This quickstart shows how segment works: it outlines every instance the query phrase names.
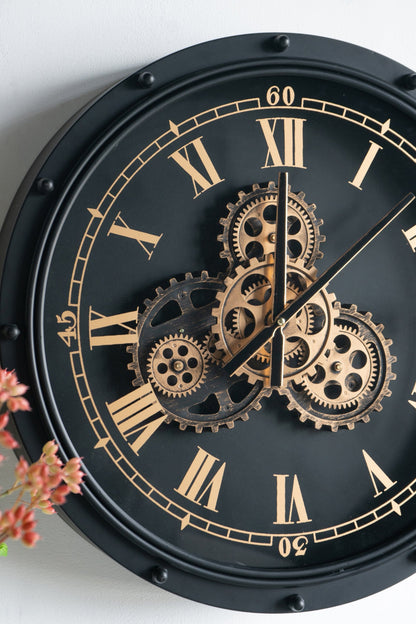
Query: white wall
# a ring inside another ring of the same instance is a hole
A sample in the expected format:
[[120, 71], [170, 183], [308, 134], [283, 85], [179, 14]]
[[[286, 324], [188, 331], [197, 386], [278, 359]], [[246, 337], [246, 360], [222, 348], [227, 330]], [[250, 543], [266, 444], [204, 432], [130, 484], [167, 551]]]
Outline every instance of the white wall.
[[[4, 215], [25, 172], [46, 142], [73, 113], [100, 91], [144, 65], [168, 53], [205, 40], [241, 33], [278, 31], [311, 33], [345, 40], [373, 49], [416, 69], [416, 43], [415, 36], [416, 4], [409, 0], [285, 0], [120, 0], [0, 0], [0, 218]], [[181, 624], [193, 621], [246, 624], [288, 620], [293, 615], [255, 615], [226, 611], [196, 604], [169, 594], [134, 576], [87, 543], [58, 518], [42, 516], [39, 527], [44, 538], [32, 552], [11, 541], [8, 558], [0, 558], [0, 622], [41, 624], [48, 617], [62, 624], [82, 623], [101, 624], [135, 622]], [[416, 576], [380, 594], [343, 607], [298, 616], [304, 624], [325, 624], [336, 618], [338, 624], [353, 620], [361, 622], [368, 618], [400, 619], [401, 623], [414, 621], [412, 594], [416, 589]], [[13, 479], [14, 458], [11, 453], [5, 466], [0, 467], [0, 484], [4, 486]]]

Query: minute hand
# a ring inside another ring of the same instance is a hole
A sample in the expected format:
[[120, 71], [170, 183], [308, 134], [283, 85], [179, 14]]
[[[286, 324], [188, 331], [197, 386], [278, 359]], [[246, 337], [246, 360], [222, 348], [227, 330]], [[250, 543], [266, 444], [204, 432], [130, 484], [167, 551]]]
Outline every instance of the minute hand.
[[336, 261], [314, 282], [283, 310], [277, 315], [272, 324], [262, 330], [245, 346], [228, 361], [224, 368], [229, 375], [233, 374], [251, 358], [262, 347], [272, 338], [276, 329], [283, 326], [303, 308], [319, 291], [327, 286], [332, 279], [372, 241], [405, 209], [415, 200], [415, 194], [409, 193], [372, 228]]

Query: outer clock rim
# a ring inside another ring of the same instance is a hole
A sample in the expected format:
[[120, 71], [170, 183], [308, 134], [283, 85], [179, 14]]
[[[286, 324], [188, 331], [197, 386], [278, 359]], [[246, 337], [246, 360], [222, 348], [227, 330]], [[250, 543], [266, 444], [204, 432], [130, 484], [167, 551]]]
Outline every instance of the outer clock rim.
[[[363, 557], [355, 558], [349, 562], [345, 562], [343, 569], [333, 570], [340, 567], [332, 564], [329, 566], [319, 566], [319, 569], [315, 570], [310, 569], [310, 573], [306, 574], [300, 574], [300, 571], [288, 571], [280, 578], [281, 575], [276, 575], [273, 579], [269, 576], [266, 580], [260, 572], [255, 578], [247, 579], [243, 576], [225, 575], [217, 571], [212, 571], [193, 563], [189, 564], [174, 557], [167, 557], [165, 552], [161, 552], [152, 548], [149, 549], [149, 545], [142, 544], [147, 551], [145, 558], [156, 557], [155, 564], [160, 556], [169, 562], [169, 563], [177, 568], [177, 572], [188, 574], [188, 572], [200, 578], [212, 579], [215, 583], [219, 581], [225, 584], [256, 588], [262, 591], [269, 591], [270, 585], [275, 589], [286, 587], [289, 582], [295, 582], [298, 587], [305, 586], [311, 587], [317, 583], [321, 583], [329, 580], [336, 572], [339, 580], [344, 579], [347, 583], [351, 583], [351, 574], [355, 573], [356, 567], [360, 567], [361, 573], [365, 573], [377, 566], [391, 566], [392, 560], [403, 556], [410, 548], [414, 547], [414, 535], [404, 543], [401, 539], [400, 545], [393, 548], [386, 549], [386, 553], [380, 551], [383, 549], [377, 549], [372, 557], [368, 553]], [[345, 83], [345, 76], [352, 76], [355, 81], [360, 75], [362, 80], [367, 83], [367, 90], [378, 90], [378, 86], [382, 84], [387, 90], [387, 92], [395, 101], [396, 106], [401, 103], [406, 109], [410, 109], [415, 116], [414, 108], [408, 106], [412, 101], [410, 97], [402, 97], [397, 101], [397, 96], [401, 93], [397, 88], [383, 83], [380, 75], [374, 80], [369, 80], [368, 75], [360, 70], [355, 72], [344, 68], [338, 68], [323, 61], [314, 60], [310, 63], [300, 58], [293, 57], [286, 55], [279, 64], [279, 72], [285, 68], [290, 69], [293, 64], [300, 67], [303, 73], [307, 67], [312, 65], [315, 69], [320, 68], [330, 69], [329, 73], [325, 71], [325, 76], [334, 76], [334, 71], [338, 71], [339, 80]], [[26, 281], [31, 290], [27, 300], [26, 299], [27, 309], [26, 318], [23, 319], [22, 326], [33, 328], [33, 321], [34, 289], [37, 282], [39, 269], [40, 269], [39, 262], [43, 254], [39, 249], [32, 248], [32, 252], [37, 254], [38, 261], [32, 272], [26, 274]], [[334, 58], [332, 46], [335, 45], [336, 50], [340, 52], [349, 49], [354, 50], [355, 54], [362, 55], [368, 59], [369, 52], [355, 47], [330, 40], [300, 35], [290, 35], [296, 46], [296, 41], [302, 42], [303, 45], [307, 47], [309, 42], [319, 43], [323, 50], [329, 44], [331, 51], [331, 58]], [[27, 446], [28, 453], [33, 457], [37, 452], [41, 435], [37, 425], [30, 423], [26, 418], [24, 423], [18, 417], [16, 424], [26, 441], [29, 437], [31, 442]], [[269, 41], [268, 35], [249, 35], [247, 36], [229, 38], [201, 45], [201, 51], [212, 51], [218, 44], [220, 52], [224, 45], [228, 48], [232, 41], [237, 42], [250, 39], [249, 43], [255, 42], [262, 51], [262, 58], [264, 58], [264, 51], [258, 43]], [[23, 184], [26, 185], [26, 191], [20, 193], [16, 199], [11, 210], [12, 216], [8, 220], [6, 228], [9, 227], [14, 214], [19, 213], [21, 208], [26, 210], [26, 214], [31, 207], [26, 206], [26, 201], [21, 199], [27, 191], [27, 189], [33, 187], [34, 176], [36, 176], [36, 170], [35, 168]], [[182, 57], [182, 59], [192, 57], [192, 62], [195, 62], [194, 57], [195, 47], [190, 49], [180, 52], [154, 64], [149, 66], [148, 70], [152, 71], [157, 68], [163, 67], [164, 63], [170, 65], [173, 60], [178, 66], [183, 67], [179, 62]], [[24, 358], [21, 352], [18, 356], [8, 345], [1, 349], [2, 359], [6, 362], [13, 361], [20, 362], [15, 364], [16, 368], [21, 371], [26, 369], [21, 365]], [[85, 509], [81, 513], [79, 501], [69, 501], [64, 514], [70, 517], [79, 518], [76, 514], [85, 515]], [[20, 302], [13, 300], [14, 306], [4, 303], [3, 316], [5, 311], [12, 318], [18, 318], [22, 319], [22, 315], [18, 311]], [[33, 347], [33, 330], [32, 328], [30, 338], [31, 342], [29, 351], [33, 359], [30, 366], [32, 379], [37, 378], [37, 359]], [[70, 140], [70, 133], [61, 140], [52, 145], [52, 151], [48, 149], [48, 153], [52, 157], [66, 148], [62, 147]], [[93, 115], [97, 105], [103, 108], [104, 104], [105, 96], [97, 101], [96, 105], [88, 109], [85, 114], [79, 117], [80, 122], [88, 117], [90, 120]], [[10, 264], [15, 264], [16, 258], [11, 259], [9, 255], [3, 259], [4, 278], [6, 282], [8, 277], [10, 278]], [[59, 209], [59, 202], [57, 209], [53, 211], [53, 203], [51, 199], [45, 197], [41, 203], [39, 199], [35, 203], [41, 204], [51, 211], [57, 213]], [[108, 93], [114, 95], [117, 90], [125, 89], [126, 85], [130, 85], [131, 78], [128, 78], [112, 89]], [[49, 177], [47, 174], [51, 157], [47, 159], [37, 175], [40, 177]], [[152, 102], [152, 97], [146, 95], [139, 99], [140, 105], [147, 107]], [[387, 59], [388, 63], [389, 71], [402, 71], [402, 67]], [[118, 536], [119, 541], [125, 540], [129, 541], [131, 537], [124, 526], [124, 536]], [[49, 420], [46, 426], [49, 433], [55, 434], [52, 424]], [[11, 290], [10, 279], [5, 288], [2, 284], [2, 292], [7, 294], [7, 288]], [[349, 596], [343, 595], [341, 599], [343, 601], [353, 599], [357, 595]], [[16, 232], [21, 228], [21, 216], [19, 215]], [[38, 403], [43, 401], [40, 393], [36, 391]], [[93, 504], [98, 509], [102, 504], [96, 499]], [[110, 524], [117, 524], [116, 518], [109, 518]], [[384, 580], [378, 589], [390, 584]], [[54, 220], [54, 216], [50, 215], [48, 223], [52, 224]], [[1, 242], [9, 237], [3, 232]], [[168, 90], [172, 83], [170, 81], [164, 85]], [[382, 66], [385, 59], [377, 56]], [[398, 576], [404, 576], [409, 573], [401, 571]], [[65, 450], [70, 449], [71, 443], [65, 445]], [[62, 192], [69, 187], [66, 183], [62, 190]], [[363, 595], [370, 593], [376, 589], [368, 590]], [[225, 68], [223, 64], [219, 70], [223, 72]], [[365, 69], [365, 65], [361, 63], [360, 67]], [[67, 162], [63, 170], [68, 168]], [[244, 606], [240, 605], [236, 608], [244, 608]], [[398, 570], [392, 575], [397, 576]], [[260, 56], [255, 62], [260, 62]], [[204, 78], [199, 74], [199, 80]], [[98, 515], [102, 523], [101, 514]], [[394, 540], [394, 544], [397, 544], [398, 540]], [[343, 594], [347, 594], [344, 587]], [[11, 237], [18, 236], [12, 233]], [[18, 315], [13, 317], [13, 312]], [[386, 98], [386, 92], [384, 92], [384, 98]], [[90, 499], [87, 505], [91, 505]], [[360, 86], [363, 88], [363, 81]], [[34, 203], [29, 200], [29, 204]], [[43, 240], [47, 240], [45, 235]], [[104, 527], [104, 531], [109, 527]], [[5, 296], [1, 297], [4, 301]], [[145, 572], [141, 575], [146, 576]], [[15, 255], [13, 251], [11, 255]]]

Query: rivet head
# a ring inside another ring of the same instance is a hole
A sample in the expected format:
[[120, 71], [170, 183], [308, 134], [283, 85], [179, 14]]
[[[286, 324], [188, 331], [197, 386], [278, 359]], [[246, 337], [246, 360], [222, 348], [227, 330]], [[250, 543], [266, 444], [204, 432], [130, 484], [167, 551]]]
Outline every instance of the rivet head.
[[13, 341], [17, 340], [20, 335], [20, 330], [17, 325], [13, 324], [5, 324], [0, 327], [0, 336], [4, 339], [9, 341]]
[[55, 186], [53, 180], [48, 178], [39, 178], [36, 182], [36, 190], [41, 194], [45, 195], [50, 193], [54, 190]]
[[411, 91], [416, 89], [416, 73], [411, 73], [402, 77], [400, 81], [400, 85], [406, 90]]
[[151, 88], [155, 81], [155, 79], [154, 75], [150, 72], [143, 72], [138, 75], [137, 79], [138, 85], [142, 88]]
[[279, 327], [283, 327], [285, 325], [286, 321], [284, 318], [281, 317], [277, 319], [277, 324]]
[[168, 573], [167, 569], [160, 566], [156, 566], [152, 571], [152, 578], [153, 582], [159, 585], [164, 584], [168, 579]]
[[298, 594], [290, 595], [287, 599], [287, 604], [289, 609], [293, 612], [302, 612], [305, 608], [305, 602], [302, 596]]
[[288, 49], [288, 48], [290, 44], [290, 40], [288, 36], [284, 34], [279, 34], [281, 35], [276, 35], [273, 39], [273, 47], [276, 52], [283, 52]]

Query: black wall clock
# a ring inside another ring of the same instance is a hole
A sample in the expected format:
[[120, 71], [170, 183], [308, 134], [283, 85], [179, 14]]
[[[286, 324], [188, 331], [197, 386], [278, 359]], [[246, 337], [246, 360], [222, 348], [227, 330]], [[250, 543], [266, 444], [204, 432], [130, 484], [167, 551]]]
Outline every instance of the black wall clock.
[[1, 363], [30, 385], [35, 414], [17, 416], [15, 424], [29, 457], [36, 458], [45, 439], [56, 438], [64, 456], [82, 455], [87, 476], [83, 497], [68, 501], [64, 514], [87, 538], [131, 571], [173, 592], [212, 605], [245, 611], [280, 612], [323, 608], [367, 596], [415, 572], [416, 524], [416, 358], [415, 354], [416, 140], [415, 74], [391, 60], [348, 44], [312, 36], [255, 34], [208, 42], [163, 59], [116, 85], [73, 120], [47, 148], [24, 181], [2, 230]]

